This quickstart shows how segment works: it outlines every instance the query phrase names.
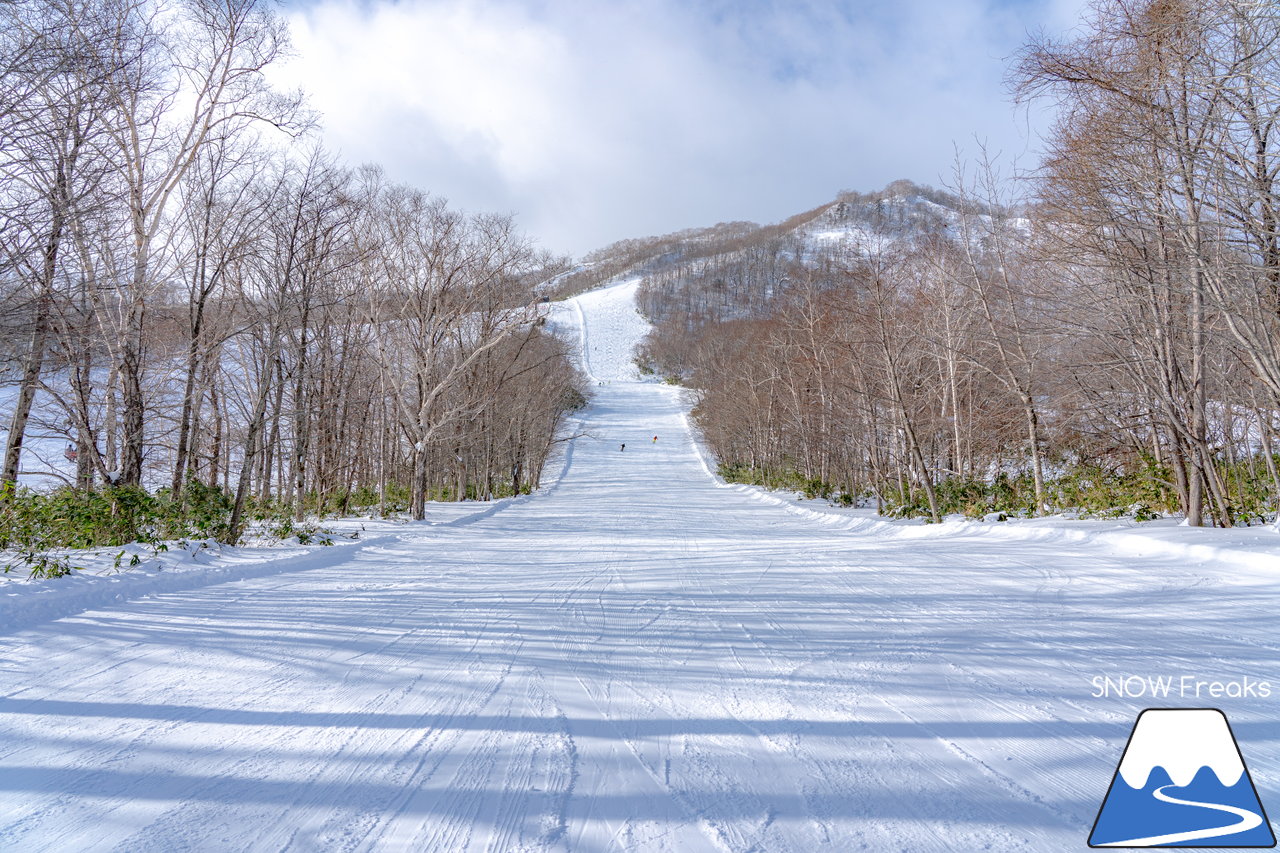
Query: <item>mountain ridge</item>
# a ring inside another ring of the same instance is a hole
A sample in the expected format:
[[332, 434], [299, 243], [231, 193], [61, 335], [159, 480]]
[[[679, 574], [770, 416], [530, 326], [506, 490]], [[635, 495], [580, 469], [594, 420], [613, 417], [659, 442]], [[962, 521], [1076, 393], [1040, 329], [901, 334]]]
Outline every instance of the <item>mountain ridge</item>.
[[951, 192], [899, 178], [879, 190], [868, 192], [842, 190], [831, 200], [771, 224], [734, 220], [645, 237], [624, 239], [586, 254], [574, 269], [558, 277], [553, 289], [555, 298], [567, 298], [623, 276], [651, 276], [707, 259], [719, 258], [729, 262], [742, 252], [776, 246], [801, 261], [853, 243], [869, 247], [902, 236], [904, 232], [937, 233], [953, 225], [966, 202]]

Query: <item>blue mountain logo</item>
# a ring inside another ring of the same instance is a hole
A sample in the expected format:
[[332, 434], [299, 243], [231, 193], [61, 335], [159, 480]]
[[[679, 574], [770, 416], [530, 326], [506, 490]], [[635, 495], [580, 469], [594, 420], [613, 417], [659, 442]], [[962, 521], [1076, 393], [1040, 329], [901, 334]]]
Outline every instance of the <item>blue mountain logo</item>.
[[1139, 715], [1089, 838], [1089, 847], [1127, 847], [1272, 848], [1277, 843], [1225, 715], [1218, 709], [1146, 709]]

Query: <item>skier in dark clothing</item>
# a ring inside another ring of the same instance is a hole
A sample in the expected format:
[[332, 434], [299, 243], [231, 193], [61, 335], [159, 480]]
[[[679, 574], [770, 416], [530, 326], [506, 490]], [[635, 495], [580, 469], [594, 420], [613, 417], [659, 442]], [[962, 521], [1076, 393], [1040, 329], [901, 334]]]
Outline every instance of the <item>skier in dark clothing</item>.
[[626, 451], [625, 450], [625, 443], [622, 443], [620, 446], [620, 452]]

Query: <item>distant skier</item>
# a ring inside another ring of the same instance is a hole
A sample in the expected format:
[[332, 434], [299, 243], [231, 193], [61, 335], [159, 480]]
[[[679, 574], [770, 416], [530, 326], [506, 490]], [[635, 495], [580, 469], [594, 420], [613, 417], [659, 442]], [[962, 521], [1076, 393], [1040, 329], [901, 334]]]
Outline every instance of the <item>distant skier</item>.
[[658, 440], [658, 436], [656, 435], [654, 436], [653, 437], [653, 443], [656, 444]]
[[621, 443], [623, 444], [620, 444], [620, 452], [624, 452], [625, 450], [625, 443]]

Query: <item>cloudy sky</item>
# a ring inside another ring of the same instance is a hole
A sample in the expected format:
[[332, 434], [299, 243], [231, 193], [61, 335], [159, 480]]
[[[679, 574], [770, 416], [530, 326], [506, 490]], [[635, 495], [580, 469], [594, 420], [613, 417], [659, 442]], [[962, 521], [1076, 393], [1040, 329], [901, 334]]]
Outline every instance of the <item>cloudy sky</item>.
[[1007, 60], [1035, 30], [1060, 35], [1077, 24], [1083, 0], [424, 0], [289, 0], [285, 6], [297, 55], [278, 75], [281, 83], [302, 85], [324, 117], [324, 139], [350, 162], [380, 162], [394, 179], [413, 183], [467, 209], [512, 212], [527, 231], [552, 250], [580, 254], [621, 238], [643, 236], [729, 220], [776, 221], [829, 200], [841, 189], [870, 190], [902, 177], [937, 185], [949, 171], [956, 143], [971, 153], [979, 137], [993, 150], [1031, 164], [1045, 117], [1012, 107], [1002, 85]]

